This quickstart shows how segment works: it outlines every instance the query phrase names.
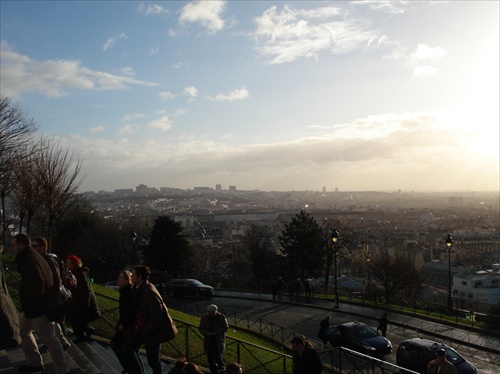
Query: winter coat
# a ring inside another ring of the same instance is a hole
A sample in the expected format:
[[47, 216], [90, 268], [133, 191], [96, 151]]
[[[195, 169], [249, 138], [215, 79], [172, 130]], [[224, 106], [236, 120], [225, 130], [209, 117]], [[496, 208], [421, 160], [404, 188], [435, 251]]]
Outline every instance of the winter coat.
[[22, 308], [26, 318], [35, 318], [45, 314], [46, 312], [44, 305], [44, 297], [50, 290], [54, 284], [52, 271], [43, 257], [30, 247], [24, 249], [18, 253], [15, 260], [18, 266], [18, 270], [21, 276], [20, 296]]
[[134, 293], [134, 303], [137, 307], [138, 324], [144, 331], [144, 338], [155, 344], [159, 344], [173, 339], [177, 333], [176, 327], [168, 312], [168, 310], [161, 296], [155, 286], [149, 282], [145, 280]]
[[93, 291], [88, 275], [89, 268], [84, 267], [78, 267], [71, 272], [76, 278], [76, 286], [67, 285], [68, 289], [72, 292], [73, 298], [72, 306], [67, 315], [68, 320], [73, 321], [79, 321], [82, 323], [92, 322], [99, 318], [101, 314], [97, 302], [96, 297]]
[[212, 331], [216, 333], [214, 336], [216, 344], [219, 354], [223, 354], [225, 350], [226, 333], [229, 327], [228, 322], [226, 318], [222, 313], [217, 312], [213, 317], [207, 314], [201, 317], [199, 327], [200, 332], [204, 335], [204, 353], [208, 355], [211, 336], [207, 334]]
[[317, 352], [312, 348], [304, 344], [303, 349], [300, 353], [293, 353], [293, 374], [321, 374], [323, 368], [321, 360]]

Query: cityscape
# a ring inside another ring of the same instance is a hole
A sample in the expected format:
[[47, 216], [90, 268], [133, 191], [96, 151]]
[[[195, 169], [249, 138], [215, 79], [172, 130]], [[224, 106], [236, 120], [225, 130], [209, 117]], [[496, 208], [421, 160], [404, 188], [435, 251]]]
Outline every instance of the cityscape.
[[[219, 184], [213, 187], [196, 187], [186, 190], [165, 187], [157, 188], [141, 184], [134, 188], [85, 193], [96, 212], [110, 220], [125, 220], [134, 223], [141, 219], [151, 220], [163, 214], [182, 224], [184, 235], [199, 247], [207, 247], [227, 253], [203, 270], [208, 271], [215, 269], [224, 276], [229, 277], [226, 264], [240, 255], [244, 236], [251, 225], [264, 226], [272, 232], [275, 251], [280, 252], [278, 237], [287, 223], [300, 211], [306, 211], [326, 230], [332, 222], [339, 222], [350, 229], [366, 234], [356, 253], [350, 253], [349, 256], [368, 259], [370, 255], [386, 251], [393, 255], [404, 253], [423, 277], [424, 287], [423, 297], [438, 303], [445, 303], [448, 296], [449, 270], [452, 274], [453, 293], [457, 306], [483, 311], [500, 302], [500, 265], [499, 196], [497, 192], [438, 192], [418, 193], [411, 191], [376, 192], [372, 191], [361, 192], [327, 191], [325, 187], [318, 191], [291, 191], [287, 192], [241, 191], [235, 186], [224, 188]], [[339, 287], [342, 292], [363, 293], [370, 287], [365, 275], [354, 266], [344, 262], [340, 268]], [[445, 243], [448, 233], [453, 239], [453, 247], [450, 251]]]

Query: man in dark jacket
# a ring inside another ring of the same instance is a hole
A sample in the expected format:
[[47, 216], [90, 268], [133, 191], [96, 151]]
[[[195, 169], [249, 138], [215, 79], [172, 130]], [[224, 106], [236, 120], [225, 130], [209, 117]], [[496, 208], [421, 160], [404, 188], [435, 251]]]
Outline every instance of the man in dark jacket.
[[218, 307], [214, 304], [212, 304], [207, 307], [207, 314], [201, 317], [199, 325], [199, 329], [204, 338], [204, 353], [206, 354], [211, 374], [216, 374], [224, 372], [225, 370], [222, 356], [225, 350], [225, 345], [226, 333], [229, 327], [227, 319], [223, 314], [218, 312]]
[[126, 366], [124, 369], [130, 374], [144, 374], [144, 369], [139, 362], [140, 359], [137, 354], [137, 348], [144, 344], [146, 349], [147, 361], [149, 365], [153, 370], [153, 374], [158, 374], [162, 373], [160, 357], [160, 347], [161, 343], [171, 340], [176, 336], [177, 330], [170, 316], [161, 296], [153, 284], [148, 281], [150, 273], [150, 269], [146, 266], [142, 265], [136, 265], [132, 274], [132, 281], [135, 287], [133, 302], [137, 312], [138, 327], [129, 339], [123, 345], [121, 351], [122, 359]]
[[26, 234], [18, 234], [12, 240], [11, 247], [16, 255], [16, 261], [21, 278], [20, 296], [22, 311], [20, 318], [20, 330], [22, 341], [22, 348], [26, 357], [27, 365], [19, 366], [18, 373], [39, 372], [43, 370], [43, 361], [33, 336], [33, 330], [48, 348], [55, 370], [55, 374], [65, 374], [69, 371], [62, 345], [55, 334], [54, 322], [50, 322], [45, 314], [44, 298], [53, 285], [53, 276], [50, 267], [41, 255], [33, 250], [30, 239]]
[[299, 337], [294, 337], [291, 342], [291, 346], [293, 353], [293, 374], [322, 374], [322, 363], [320, 358], [317, 352], [309, 345], [304, 342], [303, 338]]

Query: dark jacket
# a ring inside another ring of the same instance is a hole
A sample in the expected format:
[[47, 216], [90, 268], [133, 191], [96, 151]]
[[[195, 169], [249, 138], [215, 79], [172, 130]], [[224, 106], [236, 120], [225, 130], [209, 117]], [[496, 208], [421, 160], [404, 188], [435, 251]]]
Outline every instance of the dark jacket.
[[120, 295], [119, 300], [119, 319], [116, 326], [121, 325], [126, 329], [135, 328], [137, 323], [137, 312], [133, 304], [133, 290], [131, 285], [127, 284], [119, 290]]
[[43, 300], [46, 295], [54, 285], [52, 272], [49, 266], [43, 257], [30, 247], [24, 249], [18, 253], [15, 260], [18, 266], [18, 270], [21, 276], [20, 296], [22, 308], [26, 318], [36, 318], [46, 313]]
[[215, 338], [215, 342], [219, 353], [223, 354], [225, 350], [226, 333], [229, 327], [228, 322], [224, 315], [218, 312], [212, 317], [207, 314], [201, 317], [199, 327], [200, 332], [204, 335], [204, 353], [208, 354], [209, 350], [210, 340], [210, 336], [207, 335], [208, 332], [213, 331], [216, 333], [213, 337]]
[[71, 309], [68, 313], [68, 319], [72, 321], [76, 319], [84, 323], [94, 321], [100, 317], [100, 312], [95, 295], [92, 288], [88, 275], [88, 268], [84, 267], [77, 267], [72, 273], [76, 278], [77, 282], [75, 287], [68, 286], [73, 296], [73, 301]]
[[298, 353], [294, 353], [293, 358], [293, 374], [322, 374], [322, 363], [320, 358], [317, 352], [312, 348], [304, 344], [302, 352]]
[[3, 265], [0, 260], [0, 332], [0, 350], [16, 347], [21, 343], [19, 324], [19, 314], [9, 294], [3, 271]]
[[161, 296], [153, 284], [145, 280], [135, 292], [134, 297], [134, 303], [137, 307], [139, 327], [144, 330], [144, 339], [150, 341], [154, 344], [162, 343], [173, 339], [178, 332], [170, 316]]

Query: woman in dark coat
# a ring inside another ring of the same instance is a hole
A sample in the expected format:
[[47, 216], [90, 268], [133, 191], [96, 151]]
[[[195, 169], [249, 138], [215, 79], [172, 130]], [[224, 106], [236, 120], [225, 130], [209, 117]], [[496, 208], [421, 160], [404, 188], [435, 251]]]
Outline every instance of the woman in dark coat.
[[76, 279], [76, 285], [66, 284], [73, 296], [73, 304], [67, 315], [67, 319], [72, 325], [74, 334], [76, 338], [73, 342], [77, 343], [90, 338], [94, 329], [88, 323], [97, 320], [101, 315], [97, 304], [96, 297], [93, 291], [88, 275], [89, 268], [83, 267], [81, 259], [73, 255], [67, 257], [66, 265], [69, 271]]

